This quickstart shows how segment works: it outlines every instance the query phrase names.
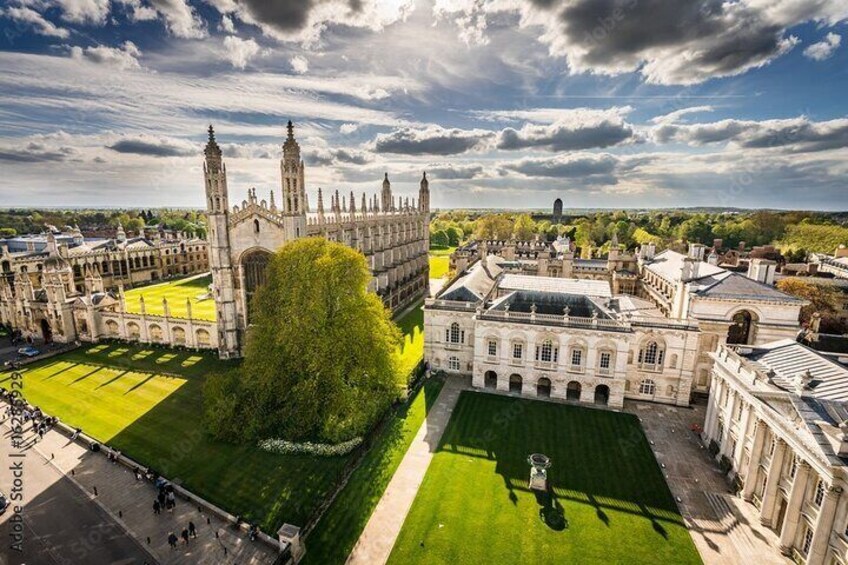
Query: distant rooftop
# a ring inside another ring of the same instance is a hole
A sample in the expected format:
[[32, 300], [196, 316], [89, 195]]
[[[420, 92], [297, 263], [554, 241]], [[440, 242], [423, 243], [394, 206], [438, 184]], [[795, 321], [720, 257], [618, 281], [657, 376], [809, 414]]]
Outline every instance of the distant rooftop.
[[605, 281], [544, 277], [528, 275], [505, 274], [499, 285], [500, 290], [529, 291], [581, 295], [604, 298], [608, 298], [612, 296], [609, 283]]

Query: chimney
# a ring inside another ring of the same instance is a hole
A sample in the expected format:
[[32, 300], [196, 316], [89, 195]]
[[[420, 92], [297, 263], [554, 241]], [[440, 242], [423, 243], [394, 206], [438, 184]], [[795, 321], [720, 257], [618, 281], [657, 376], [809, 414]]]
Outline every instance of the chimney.
[[689, 243], [689, 257], [698, 261], [703, 261], [704, 255], [705, 245], [698, 243]]
[[683, 258], [680, 274], [680, 280], [684, 282], [698, 278], [699, 265], [700, 261], [689, 256]]
[[650, 242], [647, 246], [647, 249], [645, 259], [649, 261], [653, 261], [656, 251], [656, 245], [654, 242]]
[[754, 258], [750, 261], [747, 274], [748, 278], [764, 284], [773, 285], [776, 268], [777, 265], [775, 261], [759, 258]]

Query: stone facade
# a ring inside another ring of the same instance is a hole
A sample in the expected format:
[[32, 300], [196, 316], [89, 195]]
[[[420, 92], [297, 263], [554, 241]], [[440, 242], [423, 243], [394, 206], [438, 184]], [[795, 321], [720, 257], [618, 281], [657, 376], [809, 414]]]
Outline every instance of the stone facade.
[[509, 391], [533, 397], [548, 397], [621, 407], [625, 398], [649, 400], [679, 405], [688, 405], [692, 377], [701, 335], [696, 324], [665, 319], [648, 303], [633, 296], [611, 295], [607, 282], [566, 279], [547, 281], [543, 278], [510, 274], [502, 268], [500, 259], [489, 257], [476, 263], [434, 298], [425, 302], [425, 357], [431, 368], [454, 374], [470, 374], [475, 387]]
[[279, 207], [274, 190], [267, 199], [258, 199], [254, 188], [240, 204], [230, 207], [225, 163], [211, 127], [205, 151], [204, 176], [207, 209], [210, 260], [217, 311], [219, 355], [224, 358], [240, 356], [250, 318], [251, 297], [264, 282], [265, 268], [273, 252], [287, 243], [302, 237], [316, 236], [343, 243], [364, 253], [373, 276], [369, 288], [379, 295], [387, 307], [397, 311], [426, 295], [429, 278], [428, 254], [429, 244], [429, 182], [425, 174], [420, 183], [418, 202], [393, 196], [387, 173], [379, 195], [369, 198], [363, 193], [358, 204], [352, 191], [348, 197], [337, 192], [329, 197], [329, 206], [325, 208], [323, 191], [318, 190], [315, 210], [310, 209], [306, 189], [305, 167], [300, 155], [300, 148], [294, 137], [293, 127], [290, 121], [280, 164], [281, 178], [281, 201]]
[[848, 452], [848, 370], [835, 361], [790, 339], [747, 347], [722, 345], [713, 355], [712, 382], [703, 436], [717, 460], [721, 461], [739, 488], [741, 496], [755, 507], [763, 524], [779, 535], [781, 551], [796, 562], [814, 565], [848, 562], [848, 501], [846, 497]]
[[[136, 334], [126, 328], [134, 314], [127, 314], [121, 320], [117, 332], [105, 326], [107, 314], [123, 310], [123, 287], [178, 275], [190, 275], [204, 272], [208, 269], [207, 241], [185, 238], [165, 239], [127, 238], [120, 226], [116, 239], [86, 241], [78, 229], [68, 235], [48, 233], [45, 237], [20, 238], [0, 247], [3, 275], [0, 279], [0, 323], [19, 331], [25, 338], [63, 343], [78, 341], [96, 341], [103, 336], [122, 338]], [[136, 322], [140, 329], [136, 338], [144, 342], [148, 335], [164, 335], [163, 343], [182, 342], [193, 347], [209, 347], [217, 338], [199, 339], [195, 331], [204, 326], [204, 321], [190, 320], [182, 326], [172, 326], [170, 319], [151, 321], [154, 317], [148, 316]], [[145, 332], [148, 320], [162, 331]], [[184, 340], [174, 340], [181, 330], [187, 333]], [[28, 249], [20, 250], [14, 246], [24, 243]]]

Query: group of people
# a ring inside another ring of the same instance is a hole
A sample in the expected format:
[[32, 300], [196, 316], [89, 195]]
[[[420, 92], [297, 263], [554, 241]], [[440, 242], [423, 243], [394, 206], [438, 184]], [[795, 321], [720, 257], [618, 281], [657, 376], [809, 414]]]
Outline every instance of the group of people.
[[31, 422], [32, 426], [32, 431], [38, 435], [40, 440], [58, 421], [57, 418], [45, 415], [40, 408], [34, 406], [30, 407], [24, 402], [10, 393], [5, 388], [0, 388], [0, 396], [9, 402], [4, 412], [4, 420], [12, 416], [13, 413], [20, 413], [23, 426]]
[[[193, 522], [189, 520], [188, 526], [182, 530], [180, 536], [183, 544], [188, 545], [190, 541], [190, 539], [197, 538], [197, 533], [196, 528]], [[177, 548], [177, 545], [179, 540], [173, 531], [168, 534], [168, 542], [172, 550]]]
[[172, 512], [175, 507], [176, 503], [175, 493], [172, 485], [163, 480], [160, 484], [157, 484], [158, 490], [157, 498], [154, 500], [153, 505], [154, 514], [160, 514], [163, 508], [169, 512]]

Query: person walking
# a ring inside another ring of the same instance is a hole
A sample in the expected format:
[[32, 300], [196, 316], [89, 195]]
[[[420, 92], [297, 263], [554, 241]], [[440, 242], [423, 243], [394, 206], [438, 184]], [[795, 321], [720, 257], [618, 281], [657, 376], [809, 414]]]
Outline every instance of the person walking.
[[153, 505], [153, 510], [155, 515], [159, 515], [161, 511], [161, 507], [159, 502], [158, 500], [154, 500]]
[[176, 549], [177, 547], [177, 543], [178, 539], [176, 535], [172, 532], [170, 532], [168, 536], [168, 542], [172, 550]]
[[192, 538], [197, 538], [197, 534], [195, 524], [191, 521], [189, 521], [188, 527], [188, 531], [189, 533]]
[[189, 541], [189, 534], [188, 529], [184, 528], [181, 533], [181, 536], [184, 544], [188, 545]]

